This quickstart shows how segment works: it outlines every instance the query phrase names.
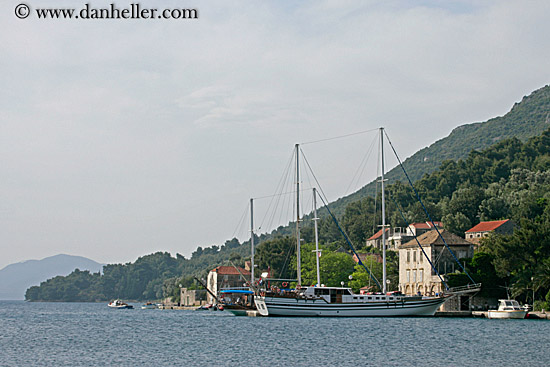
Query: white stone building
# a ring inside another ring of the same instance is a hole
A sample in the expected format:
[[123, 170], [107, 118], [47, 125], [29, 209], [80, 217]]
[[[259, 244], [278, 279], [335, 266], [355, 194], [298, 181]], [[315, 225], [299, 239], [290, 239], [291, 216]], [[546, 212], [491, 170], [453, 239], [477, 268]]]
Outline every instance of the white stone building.
[[[424, 295], [433, 295], [441, 292], [444, 288], [440, 279], [428, 260], [430, 260], [442, 276], [448, 273], [451, 273], [458, 269], [456, 262], [448, 250], [439, 236], [436, 230], [432, 230], [417, 237], [418, 241], [425, 251], [426, 257], [423, 253], [415, 239], [399, 246], [399, 290], [405, 294], [410, 295], [416, 294], [419, 292]], [[440, 232], [445, 241], [458, 259], [473, 257], [473, 244], [462, 238], [442, 229]]]

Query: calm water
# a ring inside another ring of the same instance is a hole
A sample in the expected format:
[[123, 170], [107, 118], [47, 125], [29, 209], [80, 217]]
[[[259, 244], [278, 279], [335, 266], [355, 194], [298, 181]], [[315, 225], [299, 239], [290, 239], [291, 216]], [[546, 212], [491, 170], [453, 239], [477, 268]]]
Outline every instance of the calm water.
[[135, 310], [111, 310], [105, 304], [0, 302], [0, 366], [93, 366], [108, 365], [131, 366], [166, 366], [171, 365], [194, 366], [234, 365], [259, 366], [355, 366], [359, 365], [442, 366], [546, 366], [550, 365], [550, 321], [429, 318], [269, 318], [235, 317], [227, 312], [207, 312], [160, 310], [141, 310], [137, 304]]

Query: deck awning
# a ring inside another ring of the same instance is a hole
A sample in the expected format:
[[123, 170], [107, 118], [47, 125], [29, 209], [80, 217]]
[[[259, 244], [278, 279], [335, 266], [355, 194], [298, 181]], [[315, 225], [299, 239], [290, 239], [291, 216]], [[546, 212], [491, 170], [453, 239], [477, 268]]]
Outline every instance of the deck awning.
[[223, 290], [219, 292], [225, 294], [231, 293], [240, 294], [252, 294], [255, 292], [248, 290]]

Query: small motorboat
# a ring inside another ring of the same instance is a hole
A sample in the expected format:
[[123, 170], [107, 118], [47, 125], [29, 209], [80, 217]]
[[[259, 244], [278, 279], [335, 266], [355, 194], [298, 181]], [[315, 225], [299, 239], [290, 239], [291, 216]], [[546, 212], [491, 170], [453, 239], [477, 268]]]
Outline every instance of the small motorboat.
[[197, 311], [223, 311], [223, 305], [219, 304], [220, 305], [214, 304], [205, 304], [207, 305], [203, 305], [195, 309]]
[[236, 316], [246, 316], [248, 311], [255, 311], [256, 309], [254, 305], [254, 292], [250, 290], [236, 289], [231, 289], [227, 290], [223, 290], [220, 292], [222, 299], [223, 304], [219, 305], [219, 307], [222, 307], [230, 312]]
[[527, 311], [520, 306], [516, 300], [506, 299], [499, 300], [499, 305], [498, 310], [489, 310], [487, 313], [487, 318], [492, 319], [524, 319], [527, 313]]
[[126, 303], [117, 299], [113, 301], [108, 304], [108, 307], [116, 309], [133, 309], [133, 306]]

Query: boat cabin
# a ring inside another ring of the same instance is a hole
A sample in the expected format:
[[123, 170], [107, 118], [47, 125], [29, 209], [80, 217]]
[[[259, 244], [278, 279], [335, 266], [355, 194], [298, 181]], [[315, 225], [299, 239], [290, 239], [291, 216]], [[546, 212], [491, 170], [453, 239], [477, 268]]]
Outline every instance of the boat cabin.
[[223, 304], [228, 305], [232, 305], [253, 306], [254, 292], [247, 289], [226, 289], [228, 290], [223, 290], [219, 292], [219, 298]]
[[354, 303], [377, 302], [393, 302], [400, 301], [404, 298], [398, 292], [385, 294], [380, 293], [364, 294], [354, 294], [350, 288], [332, 287], [308, 287], [299, 294], [307, 299], [323, 299], [328, 303]]
[[499, 305], [498, 310], [501, 311], [512, 311], [523, 310], [519, 304], [516, 300], [511, 300], [507, 299], [505, 300], [501, 299], [500, 301], [499, 299]]

